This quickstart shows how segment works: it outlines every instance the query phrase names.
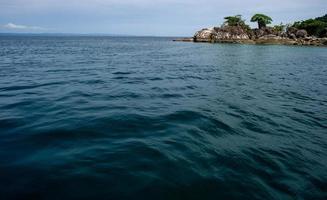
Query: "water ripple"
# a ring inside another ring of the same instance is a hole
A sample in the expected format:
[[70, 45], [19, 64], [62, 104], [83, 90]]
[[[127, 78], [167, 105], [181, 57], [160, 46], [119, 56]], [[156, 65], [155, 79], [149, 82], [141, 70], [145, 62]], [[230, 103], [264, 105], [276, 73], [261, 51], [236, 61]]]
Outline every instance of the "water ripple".
[[0, 39], [0, 196], [4, 199], [240, 199], [326, 199], [327, 171], [327, 112], [326, 73], [327, 53], [325, 48], [302, 47], [175, 43], [170, 38], [114, 37], [1, 37]]

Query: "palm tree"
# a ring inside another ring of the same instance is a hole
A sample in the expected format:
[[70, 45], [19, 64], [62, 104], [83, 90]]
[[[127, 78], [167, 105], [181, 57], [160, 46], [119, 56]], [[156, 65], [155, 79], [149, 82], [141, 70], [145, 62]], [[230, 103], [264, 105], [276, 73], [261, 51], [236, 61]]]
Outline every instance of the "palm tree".
[[258, 24], [259, 29], [265, 28], [267, 24], [272, 24], [270, 23], [274, 20], [270, 19], [272, 18], [268, 16], [263, 14], [256, 14], [251, 18], [251, 22], [257, 22]]

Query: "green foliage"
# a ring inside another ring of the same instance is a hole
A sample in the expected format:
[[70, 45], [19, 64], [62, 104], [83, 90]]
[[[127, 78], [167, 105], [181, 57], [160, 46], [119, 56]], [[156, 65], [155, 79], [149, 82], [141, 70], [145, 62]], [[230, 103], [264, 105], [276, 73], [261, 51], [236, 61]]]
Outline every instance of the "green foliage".
[[321, 17], [316, 18], [316, 20], [321, 21], [327, 23], [327, 14]]
[[224, 25], [233, 26], [239, 26], [246, 30], [250, 30], [251, 29], [250, 26], [245, 23], [245, 20], [243, 20], [241, 15], [236, 15], [234, 16], [228, 16], [224, 18], [225, 20]]
[[[289, 24], [285, 25], [281, 23], [280, 25], [276, 25], [273, 27], [274, 31], [278, 32], [282, 32], [291, 27], [293, 27], [299, 29], [303, 29], [307, 31], [309, 35], [313, 35], [319, 37], [326, 37], [327, 33], [327, 13], [326, 15], [314, 19], [310, 19], [303, 21], [295, 22], [293, 25]], [[228, 16], [223, 19], [225, 19], [224, 26], [238, 26], [242, 27], [245, 31], [251, 32], [251, 29], [249, 25], [247, 25], [241, 15], [236, 15], [234, 16]], [[259, 29], [261, 29], [272, 23], [272, 18], [266, 15], [262, 14], [256, 14], [251, 18], [251, 22], [257, 22], [259, 27]]]
[[309, 35], [313, 35], [319, 37], [323, 35], [327, 26], [327, 15], [313, 19], [309, 19], [304, 21], [296, 22], [292, 26], [298, 29], [303, 29], [307, 31]]
[[275, 31], [280, 32], [286, 31], [285, 30], [287, 26], [282, 23], [279, 25], [275, 25], [273, 28]]
[[258, 25], [259, 29], [266, 27], [267, 24], [271, 24], [272, 20], [273, 22], [272, 18], [266, 15], [262, 14], [256, 14], [251, 18], [251, 22], [258, 22]]
[[240, 26], [240, 25], [245, 23], [245, 20], [243, 20], [241, 15], [237, 15], [233, 16], [228, 16], [224, 18], [225, 20], [224, 24], [230, 26]]

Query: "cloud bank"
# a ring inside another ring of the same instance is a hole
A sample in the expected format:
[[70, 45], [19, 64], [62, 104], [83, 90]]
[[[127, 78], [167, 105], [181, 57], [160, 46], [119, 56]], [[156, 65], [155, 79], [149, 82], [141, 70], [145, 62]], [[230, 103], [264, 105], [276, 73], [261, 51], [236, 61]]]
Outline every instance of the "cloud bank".
[[41, 30], [39, 31], [43, 30], [47, 30], [44, 28], [36, 26], [32, 26], [20, 25], [12, 23], [9, 23], [3, 26], [5, 29], [12, 30]]

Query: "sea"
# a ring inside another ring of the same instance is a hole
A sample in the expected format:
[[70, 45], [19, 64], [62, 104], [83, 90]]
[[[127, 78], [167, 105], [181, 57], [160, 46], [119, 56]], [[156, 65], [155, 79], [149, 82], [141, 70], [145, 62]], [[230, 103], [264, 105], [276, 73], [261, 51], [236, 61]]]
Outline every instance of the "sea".
[[327, 48], [271, 45], [213, 44], [206, 43], [172, 42], [174, 38], [156, 37], [62, 36], [1, 35], [0, 40], [0, 200], [28, 199], [71, 200], [80, 199], [109, 200], [138, 199], [143, 200], [174, 199], [279, 200], [327, 199]]

